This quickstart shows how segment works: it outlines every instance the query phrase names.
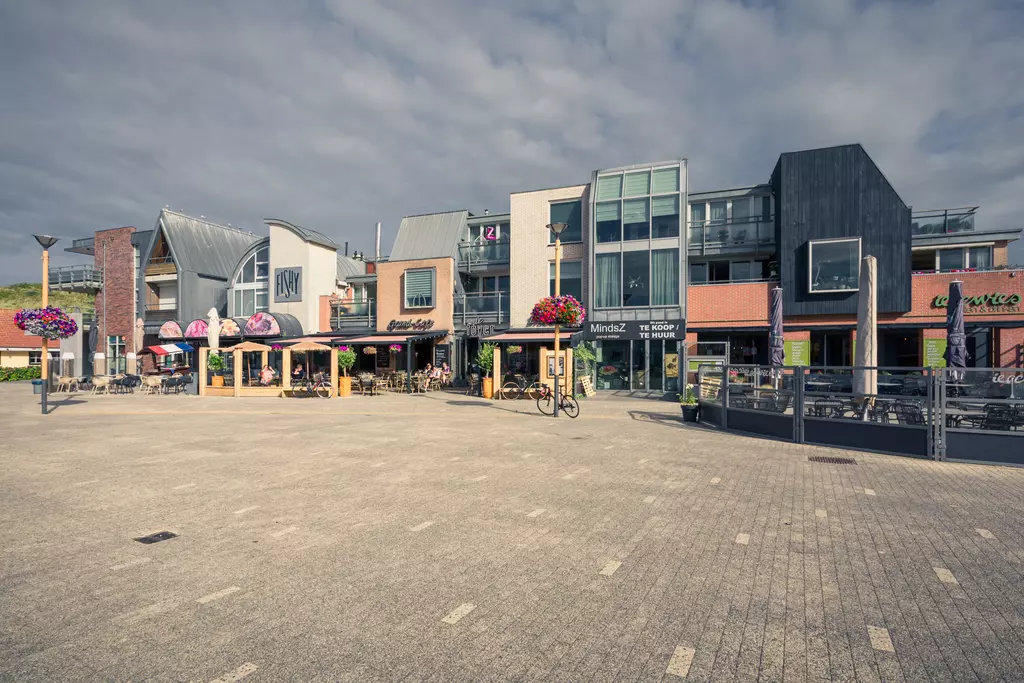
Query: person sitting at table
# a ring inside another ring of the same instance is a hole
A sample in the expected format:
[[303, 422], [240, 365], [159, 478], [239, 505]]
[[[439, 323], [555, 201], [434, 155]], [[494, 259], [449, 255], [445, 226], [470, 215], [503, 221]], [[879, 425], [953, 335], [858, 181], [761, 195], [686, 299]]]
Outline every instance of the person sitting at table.
[[441, 379], [442, 375], [442, 371], [440, 367], [435, 367], [430, 371], [429, 375], [431, 379]]
[[422, 372], [422, 374], [429, 377], [431, 374], [433, 369], [431, 364], [432, 363], [428, 362]]
[[443, 362], [442, 367], [442, 378], [445, 384], [451, 383], [450, 382], [452, 372], [447, 362]]
[[259, 374], [261, 384], [264, 386], [270, 386], [277, 374], [275, 370], [270, 365], [264, 365]]
[[292, 374], [292, 381], [301, 380], [305, 378], [305, 374], [302, 363], [298, 363], [294, 368]]

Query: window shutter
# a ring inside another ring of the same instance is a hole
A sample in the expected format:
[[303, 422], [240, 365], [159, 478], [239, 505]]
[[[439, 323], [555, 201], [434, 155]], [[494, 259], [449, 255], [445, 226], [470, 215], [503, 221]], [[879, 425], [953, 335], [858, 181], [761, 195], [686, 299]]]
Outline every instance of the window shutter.
[[638, 196], [650, 194], [650, 173], [646, 171], [641, 173], [631, 173], [625, 175], [624, 188], [624, 196]]
[[425, 307], [433, 305], [433, 285], [434, 271], [430, 268], [420, 270], [406, 270], [405, 275], [405, 283], [406, 305], [410, 307]]
[[610, 221], [619, 219], [621, 215], [620, 207], [620, 203], [618, 201], [614, 202], [600, 203], [596, 205], [595, 218], [597, 222]]
[[679, 198], [678, 194], [671, 195], [652, 198], [652, 216], [658, 216], [679, 215]]
[[679, 192], [679, 183], [680, 171], [679, 167], [658, 169], [653, 172], [653, 183], [652, 194], [656, 194], [672, 192]]
[[623, 200], [623, 224], [646, 222], [648, 219], [648, 199], [643, 199]]
[[608, 176], [602, 176], [598, 178], [597, 201], [612, 199], [617, 199], [621, 197], [623, 180], [621, 175], [612, 175]]

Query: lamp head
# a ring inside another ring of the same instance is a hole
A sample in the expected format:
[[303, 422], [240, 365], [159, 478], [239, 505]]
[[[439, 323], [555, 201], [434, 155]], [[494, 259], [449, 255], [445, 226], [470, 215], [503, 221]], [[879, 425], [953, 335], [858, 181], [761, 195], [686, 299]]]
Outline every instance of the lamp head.
[[561, 235], [564, 230], [568, 228], [568, 224], [564, 223], [553, 223], [546, 226], [556, 237]]
[[43, 249], [47, 249], [54, 245], [58, 240], [59, 238], [48, 235], [34, 235], [34, 237]]

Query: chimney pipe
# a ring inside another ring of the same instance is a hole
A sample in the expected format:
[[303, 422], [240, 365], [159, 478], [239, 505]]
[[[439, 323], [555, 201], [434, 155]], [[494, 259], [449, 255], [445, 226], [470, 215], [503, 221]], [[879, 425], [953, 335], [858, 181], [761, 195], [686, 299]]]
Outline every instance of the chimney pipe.
[[375, 261], [379, 261], [381, 257], [381, 223], [377, 221], [375, 229]]
[[484, 208], [484, 216], [489, 215], [489, 209]]
[[347, 257], [349, 254], [349, 245], [348, 241], [345, 241], [344, 246], [344, 255]]

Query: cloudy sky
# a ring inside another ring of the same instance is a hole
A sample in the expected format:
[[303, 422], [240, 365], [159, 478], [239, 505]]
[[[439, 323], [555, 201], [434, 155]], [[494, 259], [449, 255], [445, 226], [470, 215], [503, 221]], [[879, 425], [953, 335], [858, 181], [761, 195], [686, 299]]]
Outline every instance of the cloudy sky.
[[[689, 159], [691, 191], [765, 182], [781, 151], [861, 141], [906, 202], [919, 208], [979, 205], [982, 224], [1019, 226], [1024, 212], [1024, 49], [1024, 8], [1015, 0], [866, 1], [862, 0], [575, 0], [393, 0], [227, 0], [220, 2], [6, 0], [0, 8], [0, 283], [38, 279], [38, 251], [29, 234], [42, 231], [71, 238], [124, 224], [150, 229], [163, 205], [263, 233], [262, 216], [282, 217], [369, 251], [374, 221], [383, 221], [388, 246], [403, 215], [461, 208], [507, 210], [508, 192], [587, 181], [595, 168], [684, 156]], [[58, 263], [78, 260], [58, 250]], [[1024, 264], [1020, 245], [1013, 258]]]

